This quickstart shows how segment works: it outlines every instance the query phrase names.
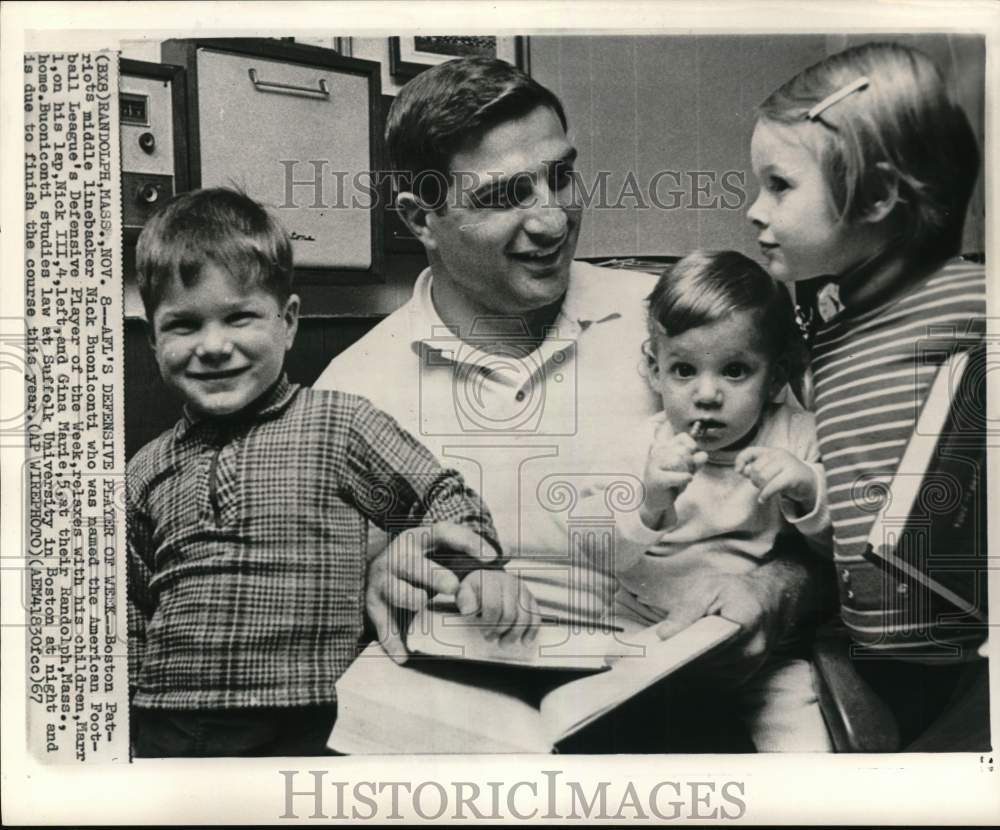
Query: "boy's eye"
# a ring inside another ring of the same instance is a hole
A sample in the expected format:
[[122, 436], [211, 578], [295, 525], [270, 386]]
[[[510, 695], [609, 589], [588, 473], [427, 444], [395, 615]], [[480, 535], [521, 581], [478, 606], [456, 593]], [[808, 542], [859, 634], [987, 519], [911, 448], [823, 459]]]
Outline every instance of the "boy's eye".
[[179, 335], [191, 333], [196, 330], [197, 326], [196, 322], [192, 320], [183, 318], [173, 318], [160, 325], [160, 330], [163, 332]]
[[255, 312], [249, 311], [241, 311], [231, 314], [228, 318], [228, 322], [232, 325], [238, 325], [236, 326], [246, 325], [259, 317]]
[[686, 363], [676, 363], [671, 366], [670, 370], [673, 375], [679, 378], [684, 379], [695, 377], [696, 372], [695, 368], [690, 364]]
[[731, 380], [740, 380], [746, 378], [750, 373], [749, 367], [744, 364], [734, 363], [726, 366], [723, 371], [724, 377]]

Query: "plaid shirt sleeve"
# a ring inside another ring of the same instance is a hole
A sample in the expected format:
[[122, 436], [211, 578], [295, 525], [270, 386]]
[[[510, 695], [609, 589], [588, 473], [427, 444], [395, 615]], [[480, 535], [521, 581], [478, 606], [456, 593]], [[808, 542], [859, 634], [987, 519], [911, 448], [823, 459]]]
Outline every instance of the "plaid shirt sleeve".
[[459, 472], [441, 466], [431, 452], [406, 431], [389, 415], [362, 398], [362, 403], [355, 408], [350, 427], [346, 464], [348, 487], [359, 510], [371, 521], [392, 535], [414, 525], [448, 521], [468, 527], [487, 540], [499, 554], [501, 549], [490, 513], [477, 494], [467, 487]]

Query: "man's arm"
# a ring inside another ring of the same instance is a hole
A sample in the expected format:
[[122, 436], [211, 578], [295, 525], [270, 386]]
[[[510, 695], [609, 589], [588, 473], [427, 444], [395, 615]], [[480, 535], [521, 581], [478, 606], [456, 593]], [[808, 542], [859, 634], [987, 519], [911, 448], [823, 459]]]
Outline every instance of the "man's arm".
[[837, 604], [835, 572], [829, 561], [814, 555], [799, 538], [780, 536], [768, 562], [747, 575], [705, 574], [672, 583], [676, 599], [667, 618], [657, 629], [663, 639], [671, 636], [705, 615], [718, 614], [742, 625], [741, 635], [704, 662], [703, 668], [717, 675], [744, 678], [756, 671], [774, 649], [808, 636], [835, 611]]

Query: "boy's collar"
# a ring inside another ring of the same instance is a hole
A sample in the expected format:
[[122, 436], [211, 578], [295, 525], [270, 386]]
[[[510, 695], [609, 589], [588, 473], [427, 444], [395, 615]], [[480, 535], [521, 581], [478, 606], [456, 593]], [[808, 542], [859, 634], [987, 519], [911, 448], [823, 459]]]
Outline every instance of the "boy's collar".
[[212, 418], [193, 412], [185, 405], [183, 409], [183, 417], [179, 426], [178, 438], [183, 438], [191, 428], [200, 423], [213, 423], [220, 426], [241, 424], [269, 419], [281, 413], [293, 399], [300, 387], [289, 382], [286, 374], [282, 373], [278, 380], [265, 392], [245, 408], [235, 413], [222, 417]]

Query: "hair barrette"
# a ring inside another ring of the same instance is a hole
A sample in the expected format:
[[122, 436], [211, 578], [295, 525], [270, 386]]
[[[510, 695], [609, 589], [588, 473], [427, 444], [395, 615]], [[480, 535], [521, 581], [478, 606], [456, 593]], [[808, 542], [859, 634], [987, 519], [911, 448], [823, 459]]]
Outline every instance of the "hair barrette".
[[862, 76], [847, 84], [825, 98], [808, 110], [805, 117], [809, 120], [816, 120], [825, 110], [839, 102], [852, 93], [859, 91], [867, 87], [870, 82], [867, 76]]

